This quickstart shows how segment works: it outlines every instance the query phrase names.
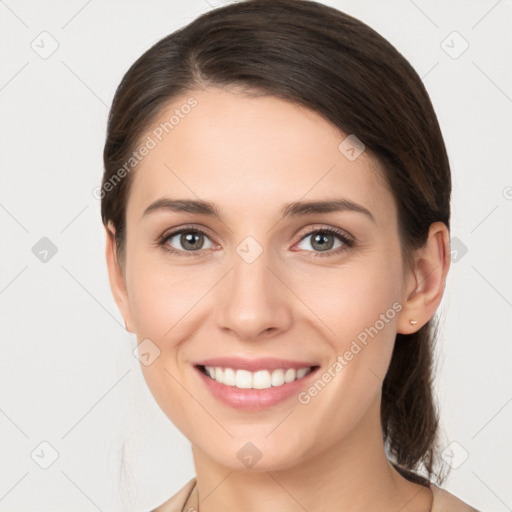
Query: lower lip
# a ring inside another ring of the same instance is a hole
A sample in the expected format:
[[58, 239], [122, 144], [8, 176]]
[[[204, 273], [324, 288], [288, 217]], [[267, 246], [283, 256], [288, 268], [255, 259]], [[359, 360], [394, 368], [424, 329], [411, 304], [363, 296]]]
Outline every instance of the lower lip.
[[216, 381], [203, 373], [200, 368], [195, 367], [195, 369], [206, 386], [215, 397], [228, 406], [238, 409], [259, 410], [273, 406], [290, 398], [297, 395], [309, 382], [313, 376], [317, 373], [318, 367], [314, 369], [304, 377], [295, 381], [278, 386], [264, 389], [241, 389], [234, 386], [227, 386]]

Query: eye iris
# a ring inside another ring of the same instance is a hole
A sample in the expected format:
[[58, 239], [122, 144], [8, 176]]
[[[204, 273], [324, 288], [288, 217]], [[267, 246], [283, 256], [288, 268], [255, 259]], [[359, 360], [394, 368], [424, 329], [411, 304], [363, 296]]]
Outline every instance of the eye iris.
[[313, 236], [312, 243], [311, 242], [312, 247], [321, 251], [325, 251], [331, 249], [334, 244], [333, 236], [320, 233], [318, 233]]
[[203, 243], [203, 239], [204, 237], [201, 233], [193, 231], [188, 231], [190, 232], [182, 233], [180, 242], [185, 249], [196, 250], [200, 249]]

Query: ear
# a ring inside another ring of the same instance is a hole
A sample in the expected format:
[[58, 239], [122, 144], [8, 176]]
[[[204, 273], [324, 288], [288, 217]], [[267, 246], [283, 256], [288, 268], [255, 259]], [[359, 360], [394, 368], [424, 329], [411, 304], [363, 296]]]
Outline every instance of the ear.
[[[397, 322], [397, 332], [403, 334], [410, 334], [417, 331], [431, 319], [439, 305], [443, 296], [447, 275], [450, 265], [450, 251], [449, 230], [443, 222], [436, 222], [430, 225], [428, 239], [425, 245], [414, 253], [414, 268], [408, 271], [401, 303], [403, 308], [400, 312]], [[410, 320], [414, 320], [417, 324], [412, 325]]]
[[124, 319], [126, 330], [132, 333], [136, 331], [131, 327], [132, 320], [125, 278], [124, 275], [124, 270], [118, 259], [115, 237], [115, 229], [111, 221], [108, 221], [108, 226], [105, 227], [106, 233], [106, 258], [110, 284], [111, 290], [117, 305]]

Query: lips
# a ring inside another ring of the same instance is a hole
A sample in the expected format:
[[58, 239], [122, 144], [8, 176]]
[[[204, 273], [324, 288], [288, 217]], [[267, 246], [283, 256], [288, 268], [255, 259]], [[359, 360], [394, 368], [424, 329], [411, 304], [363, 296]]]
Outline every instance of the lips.
[[197, 362], [196, 366], [207, 366], [248, 370], [249, 371], [254, 372], [260, 370], [291, 369], [297, 370], [302, 368], [313, 367], [319, 365], [315, 362], [288, 360], [273, 358], [248, 359], [228, 357], [223, 357], [221, 358], [211, 358]]
[[271, 387], [278, 387], [304, 377], [312, 370], [312, 367], [304, 367], [297, 370], [292, 368], [284, 369], [266, 370], [266, 369], [253, 372], [243, 369], [226, 368], [210, 366], [202, 366], [204, 373], [214, 380], [227, 386], [233, 386], [242, 389], [267, 389]]
[[260, 409], [274, 405], [298, 393], [307, 383], [319, 367], [316, 363], [268, 358], [251, 360], [238, 358], [215, 358], [202, 361], [195, 366], [202, 381], [214, 396], [226, 405], [241, 409]]

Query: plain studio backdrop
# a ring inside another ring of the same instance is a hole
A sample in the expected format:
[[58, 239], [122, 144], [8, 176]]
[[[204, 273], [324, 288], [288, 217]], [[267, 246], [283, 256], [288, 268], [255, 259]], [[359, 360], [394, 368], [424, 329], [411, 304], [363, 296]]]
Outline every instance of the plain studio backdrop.
[[[0, 511], [143, 511], [162, 502], [195, 475], [189, 443], [158, 408], [143, 379], [139, 361], [135, 358], [136, 336], [126, 332], [109, 287], [105, 258], [105, 237], [100, 218], [100, 203], [93, 193], [102, 177], [102, 155], [108, 111], [117, 85], [133, 61], [158, 40], [223, 2], [210, 1], [50, 1], [6, 0], [0, 2], [1, 42], [0, 94], [2, 127], [0, 216], [2, 252], [0, 286], [2, 332], [0, 425], [1, 433]], [[440, 399], [444, 463], [452, 467], [445, 488], [485, 512], [512, 510], [510, 462], [512, 458], [511, 277], [512, 161], [511, 2], [506, 0], [454, 1], [411, 0], [375, 1], [340, 0], [324, 2], [366, 22], [394, 44], [421, 75], [436, 110], [448, 150], [453, 173], [452, 264], [440, 312], [442, 319], [436, 392]]]

